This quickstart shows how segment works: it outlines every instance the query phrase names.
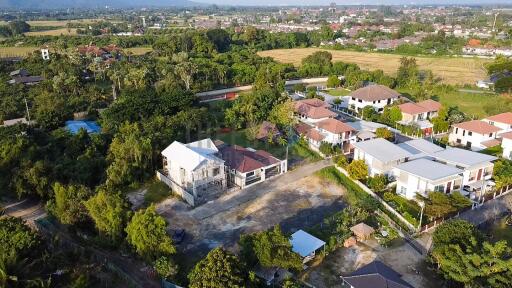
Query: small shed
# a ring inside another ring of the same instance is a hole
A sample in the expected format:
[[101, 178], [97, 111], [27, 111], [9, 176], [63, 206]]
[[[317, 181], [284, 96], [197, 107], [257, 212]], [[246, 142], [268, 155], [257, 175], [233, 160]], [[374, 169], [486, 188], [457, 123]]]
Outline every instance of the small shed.
[[358, 241], [369, 239], [371, 236], [375, 231], [373, 228], [362, 222], [361, 222], [350, 228], [350, 230], [354, 233], [357, 238]]
[[292, 245], [292, 251], [300, 255], [303, 259], [303, 264], [314, 258], [317, 250], [325, 246], [325, 242], [302, 230], [299, 230], [292, 235], [290, 241]]

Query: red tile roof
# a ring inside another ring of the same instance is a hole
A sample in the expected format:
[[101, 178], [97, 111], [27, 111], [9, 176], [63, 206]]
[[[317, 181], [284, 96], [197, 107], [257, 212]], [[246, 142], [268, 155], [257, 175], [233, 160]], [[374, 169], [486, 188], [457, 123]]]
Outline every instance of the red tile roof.
[[399, 105], [398, 106], [398, 107], [402, 113], [413, 115], [414, 115], [425, 113], [430, 111], [427, 108], [420, 106], [415, 103], [408, 102], [410, 103], [406, 103]]
[[512, 125], [512, 112], [506, 112], [504, 113], [503, 113], [495, 115], [485, 118], [485, 120], [502, 123], [508, 124]]
[[487, 134], [496, 132], [501, 131], [501, 129], [486, 122], [479, 120], [472, 120], [470, 121], [454, 124], [452, 126], [466, 130], [480, 134]]
[[305, 116], [309, 118], [316, 119], [326, 118], [331, 117], [335, 117], [337, 114], [324, 107], [328, 104], [326, 104], [322, 101], [318, 99], [307, 99], [294, 102], [294, 108], [295, 112]]
[[310, 129], [305, 135], [306, 138], [311, 139], [315, 141], [321, 142], [322, 141], [326, 138], [316, 130], [314, 129]]
[[245, 173], [274, 164], [281, 162], [276, 158], [269, 153], [265, 151], [260, 150], [254, 151], [240, 146], [234, 145], [226, 145], [220, 149], [221, 158], [225, 161], [225, 163], [230, 169], [234, 169], [239, 172]]
[[393, 98], [397, 98], [402, 94], [386, 86], [382, 85], [370, 85], [356, 90], [351, 93], [350, 96], [359, 99], [370, 102], [380, 100], [384, 100]]
[[317, 127], [328, 131], [335, 134], [340, 134], [344, 132], [355, 131], [352, 127], [338, 120], [334, 119], [327, 119], [316, 123]]
[[497, 135], [503, 138], [509, 139], [512, 140], [512, 131], [510, 132], [509, 132]]
[[270, 122], [266, 121], [265, 121], [260, 125], [258, 133], [256, 137], [258, 139], [263, 139], [268, 138], [270, 132], [271, 134], [272, 132], [273, 137], [277, 137], [281, 134], [279, 130], [277, 129], [276, 125]]
[[423, 101], [416, 103], [416, 104], [427, 109], [428, 109], [429, 112], [438, 111], [442, 108], [441, 102], [440, 104], [439, 102], [429, 99]]
[[487, 140], [480, 143], [486, 147], [492, 147], [496, 146], [501, 145], [501, 141], [498, 139], [490, 139], [492, 140]]
[[296, 132], [300, 135], [305, 135], [309, 130], [313, 129], [313, 127], [309, 125], [302, 122], [299, 122], [295, 127]]

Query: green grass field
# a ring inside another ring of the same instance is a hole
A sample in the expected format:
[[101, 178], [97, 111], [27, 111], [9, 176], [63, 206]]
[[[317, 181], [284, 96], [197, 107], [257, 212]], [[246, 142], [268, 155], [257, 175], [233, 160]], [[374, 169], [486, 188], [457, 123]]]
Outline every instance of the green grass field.
[[349, 95], [351, 91], [347, 89], [343, 88], [340, 87], [340, 88], [333, 89], [324, 91], [324, 92], [333, 96], [344, 96]]
[[168, 197], [171, 196], [171, 191], [167, 185], [162, 182], [158, 181], [153, 181], [155, 182], [151, 182], [148, 186], [147, 191], [144, 196], [144, 202], [147, 206], [153, 203], [158, 203], [162, 201]]
[[[436, 96], [441, 104], [445, 107], [457, 106], [462, 111], [472, 118], [481, 118], [485, 116], [496, 114], [503, 112], [512, 110], [512, 98], [506, 96], [494, 94], [479, 94], [456, 91], [435, 91], [434, 96]], [[406, 89], [398, 89], [398, 91], [405, 94], [414, 95], [414, 93]]]

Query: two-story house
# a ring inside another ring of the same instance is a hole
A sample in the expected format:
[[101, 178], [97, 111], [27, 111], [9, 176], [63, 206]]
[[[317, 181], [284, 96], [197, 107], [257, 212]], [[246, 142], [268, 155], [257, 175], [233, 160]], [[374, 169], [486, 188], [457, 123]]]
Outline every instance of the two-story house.
[[481, 120], [484, 121], [488, 123], [501, 129], [502, 130], [498, 133], [505, 133], [511, 131], [512, 131], [512, 112], [507, 112], [503, 113], [487, 117]]
[[479, 191], [483, 188], [486, 189], [487, 181], [492, 178], [494, 164], [493, 162], [498, 159], [493, 156], [458, 148], [449, 147], [446, 149], [431, 154], [429, 155], [435, 159], [435, 161], [456, 167], [463, 170], [463, 175], [462, 184], [465, 188], [465, 190], [472, 191]]
[[328, 109], [329, 105], [323, 101], [319, 99], [314, 98], [312, 99], [306, 99], [293, 102], [294, 111], [299, 120], [303, 122], [311, 124], [314, 123], [331, 118], [338, 116], [335, 112], [333, 112]]
[[382, 85], [378, 85], [374, 84], [356, 90], [350, 93], [349, 97], [350, 96], [348, 105], [351, 110], [359, 111], [365, 107], [370, 106], [374, 108], [378, 112], [382, 112], [385, 106], [392, 104], [400, 98], [400, 93], [386, 86]]
[[502, 137], [502, 141], [501, 146], [503, 150], [502, 156], [507, 159], [512, 160], [512, 131], [510, 132], [509, 132], [501, 134], [499, 135]]
[[186, 144], [175, 141], [162, 151], [163, 165], [163, 169], [157, 172], [157, 176], [160, 180], [168, 185], [174, 192], [178, 194], [191, 205], [195, 205], [202, 198], [207, 198], [209, 193], [215, 190], [226, 188], [226, 181], [224, 161], [216, 155], [219, 151], [211, 139], [204, 139], [202, 140]]
[[352, 144], [354, 147], [354, 160], [364, 160], [368, 167], [369, 176], [374, 176], [379, 174], [383, 174], [389, 176], [393, 176], [393, 168], [398, 165], [407, 161], [413, 154], [402, 148], [382, 138], [377, 138]]
[[449, 137], [449, 143], [453, 145], [464, 146], [472, 150], [476, 151], [495, 146], [500, 144], [498, 140], [495, 139], [497, 135], [502, 129], [496, 126], [492, 125], [487, 122], [479, 120], [472, 120], [470, 121], [454, 124], [453, 123]]
[[356, 141], [356, 131], [350, 126], [338, 120], [334, 119], [327, 119], [316, 123], [316, 127], [320, 134], [324, 136], [323, 141], [333, 145], [337, 145], [341, 147], [344, 153], [349, 153], [351, 149], [351, 144]]
[[396, 193], [408, 199], [414, 199], [417, 193], [425, 197], [426, 197], [428, 192], [435, 191], [446, 193], [450, 193], [454, 191], [461, 191], [462, 187], [463, 174], [463, 170], [455, 167], [424, 158], [418, 159], [403, 163], [395, 167], [395, 173], [397, 182]]

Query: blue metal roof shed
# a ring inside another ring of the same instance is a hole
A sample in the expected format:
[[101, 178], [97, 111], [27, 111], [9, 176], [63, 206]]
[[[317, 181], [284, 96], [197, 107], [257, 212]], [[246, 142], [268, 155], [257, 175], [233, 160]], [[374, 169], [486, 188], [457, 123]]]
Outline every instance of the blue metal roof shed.
[[325, 242], [302, 230], [298, 230], [298, 231], [294, 233], [291, 237], [292, 251], [298, 254], [302, 257], [306, 257], [312, 254], [317, 250], [325, 245]]
[[101, 127], [94, 121], [75, 120], [71, 120], [65, 122], [66, 129], [71, 133], [73, 134], [77, 134], [80, 129], [84, 129], [88, 133], [100, 133], [101, 131]]

